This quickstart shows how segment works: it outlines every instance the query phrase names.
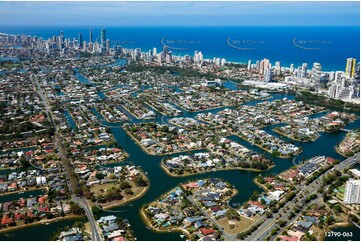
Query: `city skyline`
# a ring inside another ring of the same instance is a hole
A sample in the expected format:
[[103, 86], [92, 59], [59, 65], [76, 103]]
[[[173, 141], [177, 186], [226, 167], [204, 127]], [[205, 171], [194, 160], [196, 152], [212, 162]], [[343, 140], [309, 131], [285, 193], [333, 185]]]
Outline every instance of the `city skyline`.
[[337, 2], [252, 2], [246, 1], [236, 2], [133, 2], [126, 2], [4, 2], [0, 2], [0, 25], [24, 25], [28, 26], [35, 25], [46, 25], [50, 26], [61, 25], [134, 26], [255, 26], [359, 26], [360, 8], [359, 1]]
[[0, 1], [0, 241], [324, 241], [360, 241], [360, 10], [360, 2], [260, 1], [247, 2], [157, 1], [97, 2], [93, 0], [46, 2], [8, 2]]

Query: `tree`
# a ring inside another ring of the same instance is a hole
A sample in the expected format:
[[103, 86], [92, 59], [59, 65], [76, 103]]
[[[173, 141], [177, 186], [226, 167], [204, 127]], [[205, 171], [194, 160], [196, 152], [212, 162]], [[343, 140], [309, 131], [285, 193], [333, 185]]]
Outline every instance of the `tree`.
[[71, 202], [70, 203], [70, 207], [72, 212], [77, 215], [84, 215], [85, 213], [84, 209], [80, 207], [77, 203]]
[[21, 157], [19, 161], [20, 161], [20, 164], [22, 168], [26, 168], [30, 167], [30, 163], [29, 162], [25, 157]]
[[128, 183], [130, 182], [124, 181], [120, 183], [119, 186], [120, 189], [123, 190], [131, 188], [131, 185]]
[[258, 199], [258, 195], [259, 195], [257, 191], [254, 191], [250, 197], [250, 200], [255, 201]]
[[280, 227], [282, 227], [286, 225], [286, 221], [282, 220], [280, 220], [277, 222]]
[[267, 218], [271, 218], [272, 217], [272, 213], [271, 213], [268, 211], [266, 211], [265, 214], [267, 217]]
[[84, 223], [79, 221], [76, 221], [73, 225], [73, 227], [76, 227], [80, 229], [84, 228]]
[[229, 209], [226, 213], [227, 218], [230, 220], [240, 220], [240, 217], [236, 211], [232, 209]]
[[139, 187], [144, 187], [148, 185], [147, 181], [144, 180], [143, 177], [139, 176], [134, 179], [135, 184]]
[[102, 174], [103, 173], [97, 172], [95, 176], [98, 180], [100, 180], [104, 178], [106, 176]]
[[333, 206], [333, 208], [337, 213], [341, 213], [343, 211], [341, 206], [338, 204], [337, 204]]
[[93, 213], [95, 219], [99, 219], [101, 211], [101, 209], [97, 206], [93, 205], [91, 209], [92, 209], [92, 213]]
[[125, 188], [125, 194], [129, 195], [133, 195], [134, 193], [131, 189], [127, 188], [126, 190]]

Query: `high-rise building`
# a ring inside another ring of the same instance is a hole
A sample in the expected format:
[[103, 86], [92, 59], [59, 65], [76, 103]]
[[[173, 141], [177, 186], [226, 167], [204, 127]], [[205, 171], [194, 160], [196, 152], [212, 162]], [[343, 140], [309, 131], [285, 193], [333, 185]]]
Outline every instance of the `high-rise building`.
[[281, 75], [281, 62], [280, 61], [276, 61], [275, 64], [275, 73], [277, 76]]
[[59, 49], [63, 49], [64, 47], [64, 34], [62, 30], [60, 33], [60, 35], [58, 41]]
[[272, 79], [272, 70], [271, 68], [267, 68], [265, 69], [264, 80], [266, 82], [270, 82]]
[[329, 87], [328, 92], [328, 96], [332, 98], [335, 98], [337, 94], [337, 88], [338, 88], [337, 84], [333, 84]]
[[155, 56], [157, 55], [157, 48], [155, 46], [153, 49], [153, 54], [152, 52], [153, 56]]
[[221, 66], [224, 66], [226, 64], [226, 60], [227, 59], [223, 58], [221, 60]]
[[[79, 40], [78, 41], [79, 45], [81, 45], [83, 44], [83, 38], [82, 33], [79, 33]], [[81, 46], [81, 47], [82, 47], [83, 46]]]
[[260, 62], [261, 61], [257, 60], [255, 66], [255, 67], [258, 71], [260, 68]]
[[165, 59], [168, 52], [168, 47], [164, 45], [163, 48], [163, 50], [161, 54], [163, 60], [164, 59]]
[[85, 52], [87, 51], [87, 42], [85, 41], [83, 41], [83, 45], [82, 46], [84, 47], [82, 47]]
[[270, 63], [268, 59], [264, 58], [260, 63], [260, 74], [264, 74], [265, 76], [266, 70], [267, 69], [268, 69]]
[[201, 51], [198, 53], [199, 61], [199, 62], [203, 62], [203, 55]]
[[337, 84], [341, 84], [342, 76], [343, 76], [343, 72], [341, 71], [337, 71], [336, 70], [334, 79]]
[[90, 28], [89, 31], [89, 42], [92, 43], [93, 43], [93, 39], [92, 28]]
[[106, 33], [105, 29], [101, 29], [101, 48], [106, 48]]
[[294, 64], [291, 64], [290, 67], [289, 71], [290, 69], [290, 73], [293, 73], [295, 68], [294, 69]]
[[360, 77], [360, 62], [358, 62], [355, 69], [355, 76], [354, 74], [355, 79], [358, 79], [359, 81]]
[[[193, 60], [195, 63], [202, 62], [203, 60], [203, 55], [201, 51], [198, 52], [196, 49], [194, 52], [194, 56]], [[215, 61], [216, 60], [212, 61], [215, 62]], [[220, 63], [219, 64], [220, 66]]]
[[184, 54], [184, 61], [189, 62], [191, 58], [190, 57], [187, 53], [185, 56]]
[[356, 59], [352, 58], [347, 58], [346, 64], [346, 68], [345, 72], [346, 76], [350, 78], [350, 77], [354, 77], [355, 73], [356, 63]]
[[321, 79], [322, 69], [322, 67], [320, 63], [315, 62], [314, 64], [313, 62], [313, 66], [311, 76], [311, 80], [315, 83], [319, 83]]
[[344, 202], [347, 204], [359, 204], [360, 202], [360, 180], [357, 180], [349, 179], [346, 183], [344, 198]]
[[166, 63], [168, 64], [172, 63], [172, 53], [170, 50], [166, 55]]
[[110, 49], [110, 41], [108, 38], [106, 41], [106, 50], [109, 51]]
[[264, 60], [261, 60], [259, 66], [259, 73], [262, 74], [264, 73]]
[[249, 71], [251, 71], [252, 65], [252, 61], [251, 58], [248, 62], [247, 69]]
[[307, 63], [303, 63], [302, 66], [302, 70], [300, 78], [301, 77], [302, 78], [306, 78], [307, 74], [308, 63], [307, 65]]

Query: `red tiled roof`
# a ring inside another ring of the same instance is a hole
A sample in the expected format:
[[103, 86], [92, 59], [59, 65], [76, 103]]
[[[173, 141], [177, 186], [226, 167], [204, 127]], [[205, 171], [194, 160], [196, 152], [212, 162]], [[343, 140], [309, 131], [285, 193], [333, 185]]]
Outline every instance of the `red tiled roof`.
[[2, 219], [2, 225], [6, 225], [12, 223], [13, 221], [13, 219], [8, 217], [8, 215], [4, 215]]
[[201, 228], [200, 230], [204, 235], [208, 235], [213, 233], [216, 231], [213, 229]]
[[113, 241], [125, 241], [125, 240], [123, 236], [120, 236], [113, 238]]

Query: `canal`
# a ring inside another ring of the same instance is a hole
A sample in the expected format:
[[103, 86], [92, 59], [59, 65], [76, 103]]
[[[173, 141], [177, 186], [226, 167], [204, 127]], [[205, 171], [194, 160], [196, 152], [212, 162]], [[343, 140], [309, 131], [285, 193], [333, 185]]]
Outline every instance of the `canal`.
[[[102, 212], [103, 216], [112, 214], [116, 216], [128, 219], [133, 229], [138, 240], [147, 241], [185, 240], [187, 238], [181, 238], [179, 233], [158, 233], [148, 229], [142, 219], [140, 212], [144, 205], [153, 201], [163, 194], [172, 189], [180, 183], [196, 179], [202, 179], [210, 177], [218, 177], [227, 181], [235, 187], [240, 192], [230, 201], [230, 205], [236, 207], [247, 201], [254, 191], [263, 191], [252, 181], [259, 174], [265, 175], [279, 173], [289, 168], [294, 165], [293, 159], [288, 159], [274, 158], [262, 150], [235, 136], [230, 136], [231, 139], [238, 142], [246, 147], [266, 155], [266, 156], [274, 161], [275, 165], [272, 169], [264, 172], [255, 172], [238, 170], [228, 171], [219, 171], [178, 178], [168, 176], [160, 166], [161, 161], [164, 156], [155, 156], [146, 154], [125, 132], [121, 127], [120, 123], [116, 124], [104, 123], [109, 128], [120, 146], [122, 146], [129, 155], [128, 162], [108, 165], [110, 166], [130, 164], [129, 162], [141, 167], [147, 174], [150, 181], [150, 189], [140, 198], [127, 204], [110, 209], [111, 212], [106, 211]], [[303, 151], [295, 160], [308, 159], [314, 156], [323, 155], [329, 156], [340, 160], [344, 159], [335, 151], [335, 146], [343, 139], [346, 133], [342, 132], [338, 132], [333, 134], [327, 133], [321, 133], [320, 137], [314, 142], [308, 143], [292, 142], [301, 147]], [[12, 237], [4, 237], [4, 234], [0, 234], [0, 239], [5, 240], [31, 240], [31, 238], [38, 240], [48, 240], [56, 229], [55, 225], [52, 224], [46, 227], [42, 225], [34, 226], [19, 230], [15, 230], [11, 232]], [[285, 98], [294, 99], [293, 95], [273, 94], [269, 101]], [[276, 126], [270, 126], [263, 129], [285, 141], [290, 141], [290, 140], [271, 131]], [[360, 128], [359, 119], [354, 122], [350, 123], [345, 127], [348, 129]], [[183, 110], [181, 117], [195, 117], [199, 112], [188, 112]], [[165, 117], [158, 113], [157, 122], [166, 122], [171, 117]], [[57, 222], [59, 226], [71, 225], [75, 220]], [[248, 102], [244, 105], [254, 105], [265, 100]], [[209, 111], [203, 111], [215, 113], [224, 108], [220, 108]], [[131, 122], [138, 122], [142, 121], [131, 117]], [[235, 89], [233, 84], [228, 84], [230, 89]]]

